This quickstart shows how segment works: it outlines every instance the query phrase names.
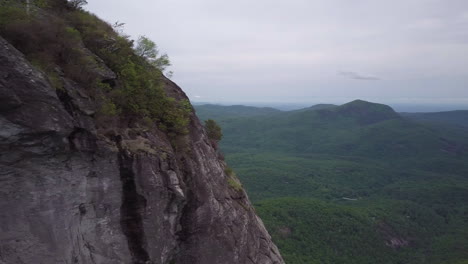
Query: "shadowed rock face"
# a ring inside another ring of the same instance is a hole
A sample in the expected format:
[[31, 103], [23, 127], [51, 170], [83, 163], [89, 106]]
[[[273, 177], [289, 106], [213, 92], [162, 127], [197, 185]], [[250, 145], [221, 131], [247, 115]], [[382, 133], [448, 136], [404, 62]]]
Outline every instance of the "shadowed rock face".
[[[111, 134], [105, 136], [97, 130], [93, 116], [95, 109], [82, 87], [63, 77], [64, 88], [58, 91], [51, 87], [42, 73], [33, 68], [22, 55], [0, 37], [0, 263], [259, 263], [283, 263], [282, 259], [261, 221], [256, 215], [244, 191], [236, 191], [229, 186], [224, 170], [225, 164], [218, 160], [216, 151], [211, 145], [198, 119], [192, 115], [185, 148], [177, 150], [172, 147], [166, 135], [160, 131], [126, 127], [115, 128]], [[166, 89], [169, 95], [180, 99], [187, 97], [176, 84], [166, 79]], [[116, 76], [111, 71], [105, 76]]]

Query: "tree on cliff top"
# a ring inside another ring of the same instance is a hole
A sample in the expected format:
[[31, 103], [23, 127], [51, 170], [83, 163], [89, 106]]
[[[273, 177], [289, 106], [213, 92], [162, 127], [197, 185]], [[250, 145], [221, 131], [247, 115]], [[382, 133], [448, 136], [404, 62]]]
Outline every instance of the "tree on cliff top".
[[169, 66], [171, 65], [168, 55], [166, 54], [159, 55], [159, 51], [156, 43], [151, 40], [145, 36], [140, 36], [136, 42], [135, 51], [136, 54], [145, 59], [151, 64], [162, 72]]
[[79, 9], [80, 9], [85, 5], [87, 5], [87, 1], [85, 0], [70, 0], [69, 3], [70, 4], [72, 8]]

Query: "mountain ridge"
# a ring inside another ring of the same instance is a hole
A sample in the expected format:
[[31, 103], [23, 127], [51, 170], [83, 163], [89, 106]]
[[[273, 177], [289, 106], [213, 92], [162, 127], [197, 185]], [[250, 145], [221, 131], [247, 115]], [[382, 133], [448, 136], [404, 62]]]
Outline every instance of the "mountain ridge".
[[399, 114], [389, 107], [362, 101], [354, 101], [344, 105], [321, 110], [305, 109], [278, 113], [266, 116], [237, 117], [221, 118], [216, 120], [223, 129], [224, 139], [220, 142], [221, 150], [243, 183], [287, 263], [325, 263], [368, 264], [379, 263], [394, 264], [398, 263], [427, 264], [463, 263], [468, 257], [467, 224], [466, 217], [468, 210], [464, 202], [468, 199], [468, 135], [465, 129], [445, 124], [418, 121]]

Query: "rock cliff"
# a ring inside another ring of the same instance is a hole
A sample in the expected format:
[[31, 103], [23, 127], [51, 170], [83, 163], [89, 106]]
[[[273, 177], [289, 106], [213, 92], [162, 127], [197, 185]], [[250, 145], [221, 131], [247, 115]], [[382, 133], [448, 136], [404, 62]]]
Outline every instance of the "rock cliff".
[[[65, 76], [61, 76], [63, 88], [54, 89], [43, 73], [32, 66], [24, 56], [4, 39], [0, 39], [0, 263], [44, 263], [198, 263], [209, 264], [232, 263], [283, 263], [281, 256], [244, 192], [230, 186], [225, 169], [226, 165], [219, 157], [194, 112], [190, 115], [189, 133], [184, 138], [183, 148], [175, 148], [166, 133], [158, 129], [135, 126], [117, 126], [105, 131], [97, 129], [95, 117], [95, 106], [84, 88]], [[179, 99], [187, 97], [173, 81], [164, 79], [166, 94]], [[112, 80], [116, 75], [104, 65], [100, 65], [102, 79]]]

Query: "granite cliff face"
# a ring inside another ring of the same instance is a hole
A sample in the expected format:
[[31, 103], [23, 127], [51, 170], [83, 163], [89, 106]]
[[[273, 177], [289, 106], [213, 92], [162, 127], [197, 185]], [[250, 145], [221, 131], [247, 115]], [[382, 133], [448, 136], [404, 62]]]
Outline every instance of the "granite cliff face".
[[[63, 89], [54, 89], [44, 75], [30, 64], [23, 55], [6, 41], [0, 37], [0, 263], [207, 263], [283, 263], [281, 256], [254, 210], [243, 190], [237, 190], [229, 185], [224, 162], [220, 160], [197, 117], [192, 112], [189, 127], [189, 134], [184, 137], [184, 148], [174, 148], [166, 134], [161, 131], [137, 126], [116, 126], [106, 131], [97, 130], [94, 114], [96, 110], [85, 89], [62, 75]], [[177, 85], [165, 79], [166, 94], [179, 99], [187, 97]], [[103, 80], [111, 81], [116, 75], [104, 65], [99, 66]]]

